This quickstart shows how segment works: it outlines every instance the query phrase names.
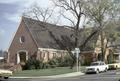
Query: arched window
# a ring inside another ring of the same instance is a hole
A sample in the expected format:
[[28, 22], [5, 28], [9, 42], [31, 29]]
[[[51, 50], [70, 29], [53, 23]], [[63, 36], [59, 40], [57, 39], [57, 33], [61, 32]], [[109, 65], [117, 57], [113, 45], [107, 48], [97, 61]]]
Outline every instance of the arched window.
[[20, 43], [21, 43], [25, 42], [25, 38], [26, 37], [22, 36], [20, 38]]

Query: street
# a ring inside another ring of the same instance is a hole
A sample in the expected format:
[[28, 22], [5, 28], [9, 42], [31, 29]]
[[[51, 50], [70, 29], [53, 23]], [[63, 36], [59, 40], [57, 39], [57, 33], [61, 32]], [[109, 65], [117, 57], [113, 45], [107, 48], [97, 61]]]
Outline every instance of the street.
[[34, 79], [36, 78], [32, 79], [17, 79], [11, 78], [7, 80], [2, 80], [5, 81], [119, 81], [120, 75], [118, 75], [114, 74], [118, 71], [116, 70], [111, 70], [113, 71], [104, 72], [106, 73], [94, 74], [88, 74], [81, 76], [72, 77], [66, 78], [51, 78], [47, 79], [49, 78], [43, 78], [45, 79], [41, 78], [43, 79], [38, 78]]

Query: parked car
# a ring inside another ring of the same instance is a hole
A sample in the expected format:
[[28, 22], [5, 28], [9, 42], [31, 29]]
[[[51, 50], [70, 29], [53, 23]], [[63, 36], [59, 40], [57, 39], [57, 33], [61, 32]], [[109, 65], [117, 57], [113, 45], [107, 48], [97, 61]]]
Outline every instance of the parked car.
[[10, 75], [11, 76], [12, 75], [12, 71], [8, 70], [0, 69], [0, 78], [8, 79]]
[[120, 69], [120, 63], [111, 63], [113, 64], [108, 64], [110, 70], [113, 69]]
[[104, 62], [100, 61], [96, 61], [98, 62], [92, 62], [90, 66], [86, 67], [86, 73], [91, 73], [92, 72], [96, 73], [103, 72], [105, 71], [105, 73], [108, 69], [108, 64], [107, 66]]

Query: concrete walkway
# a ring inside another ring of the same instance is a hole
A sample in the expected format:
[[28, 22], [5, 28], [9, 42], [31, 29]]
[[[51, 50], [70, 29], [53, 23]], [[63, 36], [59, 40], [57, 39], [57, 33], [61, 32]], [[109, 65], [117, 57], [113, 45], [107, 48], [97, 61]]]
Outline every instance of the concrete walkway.
[[30, 78], [56, 78], [69, 77], [79, 76], [84, 75], [84, 73], [78, 72], [73, 72], [75, 73], [70, 73], [57, 75], [48, 76], [44, 76], [32, 77], [9, 77], [12, 78], [25, 78], [23, 79], [27, 78], [25, 79]]

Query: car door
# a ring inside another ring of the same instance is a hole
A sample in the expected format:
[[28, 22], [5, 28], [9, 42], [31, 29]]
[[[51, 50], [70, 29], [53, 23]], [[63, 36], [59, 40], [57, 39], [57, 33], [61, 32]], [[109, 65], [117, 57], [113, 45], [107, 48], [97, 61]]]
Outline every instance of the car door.
[[106, 67], [105, 63], [103, 62], [101, 62], [102, 71], [105, 71]]

